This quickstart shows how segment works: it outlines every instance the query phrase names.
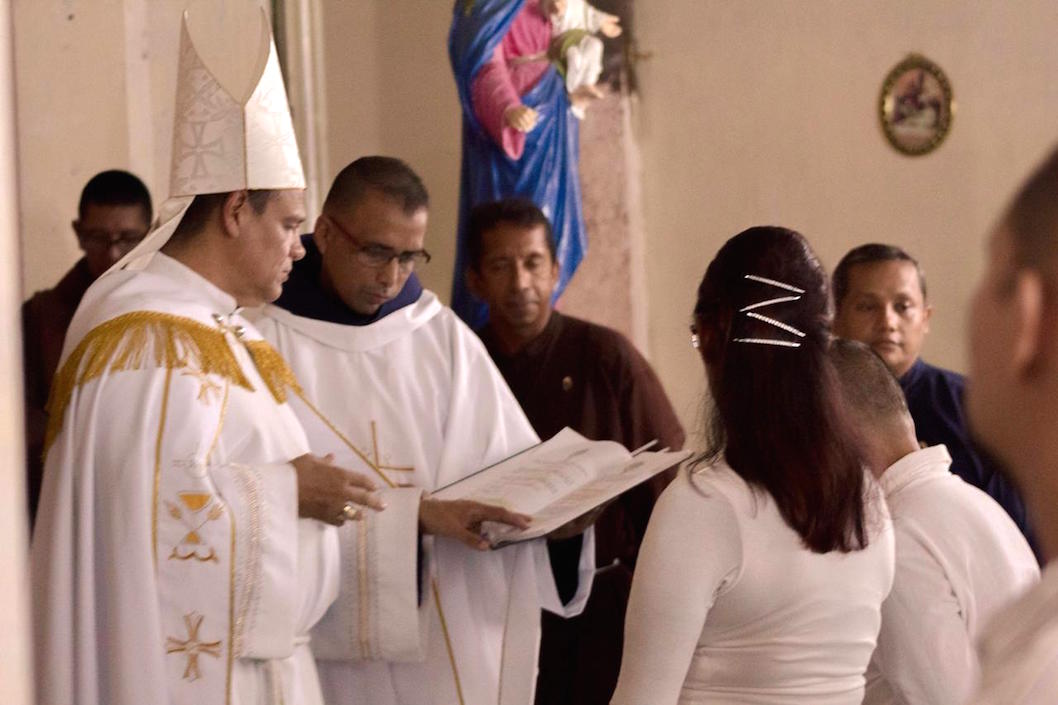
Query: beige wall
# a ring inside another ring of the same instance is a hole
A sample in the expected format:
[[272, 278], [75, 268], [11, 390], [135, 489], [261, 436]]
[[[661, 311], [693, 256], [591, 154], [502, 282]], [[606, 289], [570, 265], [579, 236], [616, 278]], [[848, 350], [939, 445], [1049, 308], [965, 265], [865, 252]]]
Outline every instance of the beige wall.
[[24, 475], [25, 459], [23, 446], [24, 430], [22, 412], [21, 337], [18, 333], [19, 320], [18, 253], [19, 249], [17, 195], [13, 52], [11, 10], [8, 3], [0, 1], [0, 156], [0, 197], [5, 205], [0, 211], [0, 330], [9, 331], [0, 341], [0, 384], [6, 392], [0, 399], [0, 567], [0, 651], [0, 678], [4, 702], [13, 705], [28, 705], [32, 702], [29, 600], [29, 583], [26, 558], [28, 540]]
[[[641, 110], [637, 125], [642, 147], [652, 359], [683, 420], [696, 431], [703, 387], [701, 367], [688, 343], [687, 327], [697, 284], [714, 252], [728, 237], [754, 224], [782, 224], [804, 232], [829, 269], [853, 245], [876, 240], [900, 243], [920, 258], [929, 278], [935, 312], [924, 356], [944, 366], [965, 368], [964, 324], [970, 293], [984, 261], [983, 239], [999, 208], [1028, 169], [1058, 137], [1058, 58], [1052, 29], [1058, 24], [1058, 5], [1051, 0], [992, 3], [909, 0], [881, 3], [868, 0], [717, 2], [655, 1], [645, 5], [637, 18], [642, 47], [656, 56], [641, 65]], [[888, 70], [911, 50], [921, 52], [940, 64], [953, 83], [958, 109], [949, 139], [932, 155], [912, 159], [895, 153], [882, 138], [875, 115], [879, 87]]]
[[[119, 168], [130, 170], [145, 181], [157, 205], [167, 197], [180, 18], [185, 8], [190, 10], [192, 33], [222, 82], [237, 85], [249, 72], [257, 39], [257, 12], [269, 3], [259, 0], [74, 0], [16, 0], [13, 4], [18, 121], [20, 203], [22, 219], [23, 270], [22, 295], [53, 285], [80, 255], [70, 224], [75, 217], [78, 198], [86, 181], [102, 169]], [[218, 61], [225, 52], [231, 57], [250, 57], [250, 61]], [[219, 32], [228, 37], [225, 43], [212, 39]]]
[[421, 274], [425, 285], [448, 301], [453, 263], [461, 151], [460, 109], [447, 55], [447, 36], [453, 5], [447, 0], [327, 0], [323, 3], [328, 121], [330, 179], [354, 158], [370, 154], [387, 154], [405, 159], [422, 177], [431, 195], [430, 222], [426, 245], [434, 258]]
[[18, 118], [24, 275], [23, 288], [26, 294], [53, 283], [77, 258], [78, 249], [69, 223], [76, 217], [76, 201], [86, 180], [100, 170], [113, 167], [130, 168], [128, 109], [125, 75], [125, 42], [123, 2], [109, 0], [102, 2], [61, 2], [33, 0], [14, 0], [14, 15]]
[[[803, 231], [830, 269], [848, 248], [873, 239], [904, 245], [923, 261], [931, 286], [935, 317], [925, 353], [932, 361], [958, 369], [964, 368], [963, 326], [969, 294], [983, 260], [982, 237], [1019, 178], [1058, 136], [1053, 116], [1058, 114], [1058, 54], [1052, 46], [1058, 7], [1052, 0], [1028, 0], [1011, 5], [925, 0], [879, 3], [867, 0], [719, 2], [644, 1], [637, 19], [640, 45], [655, 56], [640, 65], [641, 96], [634, 122], [642, 153], [651, 357], [685, 424], [695, 430], [704, 387], [700, 367], [686, 339], [694, 291], [710, 258], [726, 238], [753, 224], [780, 223]], [[450, 283], [459, 165], [459, 109], [444, 47], [452, 3], [414, 0], [357, 0], [345, 3], [325, 3], [331, 169], [335, 172], [352, 158], [375, 150], [402, 156], [423, 174], [434, 200], [428, 247], [438, 255], [423, 279], [446, 299]], [[915, 159], [899, 155], [887, 145], [877, 125], [876, 104], [880, 84], [890, 68], [912, 50], [929, 55], [948, 72], [959, 104], [951, 136], [935, 154]]]
[[[1051, 0], [1022, 0], [1016, 3], [961, 3], [944, 0], [707, 1], [643, 0], [637, 20], [640, 46], [655, 56], [639, 66], [642, 93], [633, 124], [641, 144], [651, 356], [685, 423], [694, 428], [703, 387], [701, 372], [686, 338], [695, 285], [712, 255], [727, 237], [752, 224], [782, 223], [807, 234], [829, 268], [848, 247], [870, 240], [897, 241], [921, 258], [930, 279], [936, 316], [925, 354], [933, 361], [959, 369], [964, 366], [963, 325], [969, 293], [983, 261], [982, 237], [1018, 179], [1058, 136], [1053, 117], [1058, 113], [1058, 54], [1052, 45], [1058, 5]], [[117, 164], [141, 172], [156, 196], [166, 190], [179, 0], [15, 0], [26, 292], [53, 282], [77, 255], [68, 227], [81, 185], [94, 171]], [[433, 199], [428, 247], [436, 256], [422, 278], [447, 300], [451, 278], [460, 158], [459, 108], [445, 48], [452, 3], [446, 0], [321, 0], [326, 126], [325, 182], [354, 157], [381, 152], [404, 157], [423, 175]], [[948, 71], [959, 104], [951, 136], [935, 154], [914, 160], [895, 153], [880, 135], [876, 117], [877, 92], [887, 71], [910, 51], [925, 53]], [[222, 8], [254, 0], [229, 0]]]

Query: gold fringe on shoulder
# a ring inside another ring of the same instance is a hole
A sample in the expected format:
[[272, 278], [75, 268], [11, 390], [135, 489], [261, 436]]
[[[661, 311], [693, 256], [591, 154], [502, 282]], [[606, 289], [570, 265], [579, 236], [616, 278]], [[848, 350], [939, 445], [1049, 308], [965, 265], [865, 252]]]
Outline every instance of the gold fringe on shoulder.
[[286, 402], [288, 388], [298, 395], [302, 395], [302, 390], [293, 372], [280, 353], [265, 340], [245, 341], [245, 345], [262, 379], [277, 402], [281, 404]]
[[248, 390], [252, 389], [222, 331], [189, 318], [153, 311], [136, 311], [116, 317], [92, 329], [76, 347], [54, 378], [48, 404], [48, 422], [45, 438], [45, 454], [60, 431], [65, 413], [74, 390], [82, 385], [107, 373], [154, 368], [175, 369], [193, 365], [204, 373], [218, 375]]

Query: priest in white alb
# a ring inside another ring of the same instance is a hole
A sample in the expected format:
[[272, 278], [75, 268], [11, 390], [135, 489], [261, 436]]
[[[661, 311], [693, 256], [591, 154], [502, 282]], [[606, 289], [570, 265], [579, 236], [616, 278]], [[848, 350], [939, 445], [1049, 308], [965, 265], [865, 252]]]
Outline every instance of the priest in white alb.
[[283, 360], [241, 314], [242, 308], [272, 301], [302, 249], [297, 235], [305, 217], [302, 172], [275, 49], [262, 12], [254, 28], [260, 49], [251, 59], [255, 77], [248, 86], [222, 86], [200, 58], [184, 20], [181, 37], [170, 199], [158, 229], [88, 290], [72, 322], [51, 397], [44, 484], [31, 553], [38, 702], [44, 705], [266, 705], [323, 705], [307, 634], [335, 597], [338, 546], [335, 525], [383, 505], [372, 480], [309, 454], [310, 444], [287, 401], [299, 390]]
[[[343, 169], [334, 182], [312, 237], [306, 239], [307, 257], [296, 265], [283, 296], [255, 322], [290, 363], [304, 388], [304, 398], [292, 402], [313, 446], [332, 454], [344, 465], [374, 475], [379, 482], [406, 490], [384, 511], [339, 529], [341, 553], [339, 598], [311, 634], [326, 700], [333, 705], [530, 705], [533, 701], [541, 608], [571, 616], [583, 609], [591, 586], [594, 564], [593, 532], [581, 533], [581, 561], [568, 575], [554, 574], [544, 539], [489, 551], [480, 534], [483, 511], [465, 503], [431, 500], [428, 493], [537, 443], [538, 438], [478, 338], [415, 277], [414, 267], [430, 260], [424, 248], [429, 198], [419, 178], [398, 159], [365, 156]], [[567, 528], [565, 534], [584, 532], [586, 521]]]

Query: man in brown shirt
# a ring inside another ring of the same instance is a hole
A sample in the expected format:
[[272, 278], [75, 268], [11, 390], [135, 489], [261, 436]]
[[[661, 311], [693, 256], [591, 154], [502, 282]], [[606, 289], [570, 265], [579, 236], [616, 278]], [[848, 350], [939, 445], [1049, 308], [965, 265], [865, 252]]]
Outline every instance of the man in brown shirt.
[[[550, 301], [559, 275], [550, 223], [534, 203], [519, 198], [479, 205], [470, 216], [467, 241], [470, 266], [466, 274], [471, 291], [489, 305], [489, 323], [478, 333], [540, 438], [547, 439], [567, 425], [590, 439], [618, 441], [632, 450], [656, 439], [660, 447], [680, 448], [685, 436], [671, 405], [650, 365], [626, 338], [614, 330], [555, 312]], [[625, 611], [636, 557], [654, 502], [671, 477], [671, 471], [624, 494], [603, 513], [595, 524], [597, 574], [589, 604], [581, 616], [566, 620], [544, 613], [536, 705], [604, 705], [610, 701], [619, 671]], [[553, 561], [575, 561], [579, 553], [579, 540], [549, 543]]]
[[39, 291], [23, 304], [22, 309], [27, 456], [28, 460], [27, 487], [31, 523], [35, 514], [41, 484], [43, 441], [46, 422], [45, 408], [53, 376], [58, 365], [67, 328], [85, 292], [93, 281], [113, 265], [146, 235], [152, 218], [152, 206], [149, 192], [141, 180], [126, 171], [111, 170], [98, 173], [84, 186], [78, 208], [78, 218], [71, 224], [84, 255], [53, 289]]

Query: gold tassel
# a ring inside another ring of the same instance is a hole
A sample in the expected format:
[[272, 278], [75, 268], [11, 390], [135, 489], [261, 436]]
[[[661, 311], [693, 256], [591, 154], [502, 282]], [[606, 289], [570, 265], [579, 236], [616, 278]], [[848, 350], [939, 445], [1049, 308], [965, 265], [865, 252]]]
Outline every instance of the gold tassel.
[[245, 376], [222, 331], [188, 318], [154, 311], [135, 311], [107, 321], [89, 332], [70, 355], [54, 378], [48, 402], [48, 421], [45, 437], [45, 455], [61, 429], [65, 412], [75, 389], [108, 373], [152, 368], [177, 369], [192, 365], [205, 374], [218, 375], [248, 390], [254, 390]]
[[295, 375], [279, 352], [263, 339], [262, 340], [245, 341], [245, 345], [262, 379], [277, 402], [281, 404], [286, 402], [288, 389], [300, 396], [303, 393]]

